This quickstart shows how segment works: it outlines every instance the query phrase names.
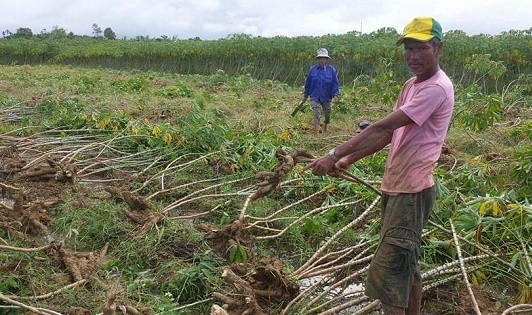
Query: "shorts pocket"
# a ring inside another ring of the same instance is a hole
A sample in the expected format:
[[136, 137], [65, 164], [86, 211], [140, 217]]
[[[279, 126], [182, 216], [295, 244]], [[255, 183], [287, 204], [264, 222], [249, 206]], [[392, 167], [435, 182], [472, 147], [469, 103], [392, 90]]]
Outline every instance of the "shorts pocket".
[[377, 265], [394, 273], [407, 273], [415, 262], [413, 261], [414, 255], [414, 247], [412, 241], [390, 237], [385, 237], [382, 241], [374, 259]]

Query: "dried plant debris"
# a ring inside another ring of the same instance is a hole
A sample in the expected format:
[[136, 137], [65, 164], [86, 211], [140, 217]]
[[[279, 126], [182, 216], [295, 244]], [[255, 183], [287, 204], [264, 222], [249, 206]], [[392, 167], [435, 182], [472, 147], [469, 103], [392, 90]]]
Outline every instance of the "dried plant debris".
[[294, 168], [295, 164], [308, 161], [310, 159], [314, 159], [314, 156], [303, 149], [296, 149], [290, 153], [286, 153], [283, 149], [278, 148], [274, 154], [278, 161], [278, 163], [273, 172], [260, 172], [256, 174], [255, 178], [261, 180], [257, 185], [257, 190], [251, 197], [252, 201], [265, 196], [269, 194], [277, 188], [282, 179], [286, 177], [290, 171]]
[[[232, 264], [225, 267], [222, 275], [226, 282], [231, 285], [233, 291], [221, 293], [215, 291], [214, 296], [223, 303], [221, 307], [226, 313], [231, 315], [242, 314], [261, 314], [265, 315], [270, 314], [274, 306], [281, 306], [292, 300], [299, 292], [299, 286], [288, 279], [284, 271], [281, 261], [275, 258], [264, 258], [255, 265], [251, 263], [243, 264]], [[217, 309], [220, 314], [224, 314], [218, 305]]]
[[82, 252], [78, 252], [72, 251], [64, 247], [62, 243], [55, 243], [53, 247], [54, 252], [62, 262], [69, 273], [73, 281], [79, 281], [85, 279], [89, 279], [100, 264], [104, 261], [109, 246], [107, 243], [100, 251]]
[[129, 219], [130, 219], [135, 223], [142, 226], [139, 235], [145, 233], [162, 220], [164, 216], [156, 210], [155, 206], [150, 202], [141, 197], [136, 193], [125, 190], [113, 186], [109, 186], [104, 189], [114, 198], [122, 200], [129, 206], [129, 210], [123, 208], [123, 211]]

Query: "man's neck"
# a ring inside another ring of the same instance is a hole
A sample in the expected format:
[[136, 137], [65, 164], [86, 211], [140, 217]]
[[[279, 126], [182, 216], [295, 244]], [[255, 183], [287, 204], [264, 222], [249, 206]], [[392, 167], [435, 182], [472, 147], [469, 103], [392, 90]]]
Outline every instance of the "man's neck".
[[420, 83], [429, 79], [437, 73], [440, 69], [439, 65], [437, 65], [431, 70], [433, 71], [427, 72], [429, 73], [425, 75], [425, 74], [418, 76], [416, 76], [414, 83]]

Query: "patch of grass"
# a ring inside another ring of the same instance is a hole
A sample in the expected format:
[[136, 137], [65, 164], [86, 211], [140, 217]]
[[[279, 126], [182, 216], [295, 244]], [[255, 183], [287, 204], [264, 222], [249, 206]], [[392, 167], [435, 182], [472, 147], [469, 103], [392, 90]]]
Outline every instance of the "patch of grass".
[[109, 242], [113, 243], [126, 237], [134, 231], [135, 227], [127, 221], [126, 217], [122, 210], [127, 205], [110, 202], [106, 199], [90, 198], [76, 199], [72, 198], [64, 201], [55, 211], [54, 216], [49, 225], [52, 234], [63, 237], [68, 245], [78, 250], [92, 250], [100, 248]]

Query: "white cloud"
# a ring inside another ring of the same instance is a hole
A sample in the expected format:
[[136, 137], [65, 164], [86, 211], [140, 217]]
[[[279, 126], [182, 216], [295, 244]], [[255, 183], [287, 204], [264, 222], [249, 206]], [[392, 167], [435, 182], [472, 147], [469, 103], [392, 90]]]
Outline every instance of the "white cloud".
[[341, 0], [325, 2], [321, 0], [274, 0], [270, 1], [248, 0], [118, 0], [50, 0], [46, 1], [24, 0], [3, 0], [0, 12], [0, 29], [14, 31], [21, 27], [29, 27], [35, 33], [58, 26], [79, 35], [91, 35], [93, 22], [102, 28], [111, 27], [118, 37], [135, 37], [139, 35], [157, 37], [164, 35], [182, 38], [199, 37], [205, 39], [223, 38], [231, 34], [245, 33], [255, 36], [298, 36], [303, 35], [318, 36], [326, 34], [343, 34], [350, 31], [372, 32], [383, 27], [392, 27], [399, 31], [414, 16], [429, 15], [439, 20], [445, 30], [462, 30], [471, 35], [482, 33], [495, 34], [512, 29], [526, 30], [532, 26], [532, 1], [528, 0], [448, 0], [438, 4], [424, 0], [395, 1], [391, 0], [357, 1]]

